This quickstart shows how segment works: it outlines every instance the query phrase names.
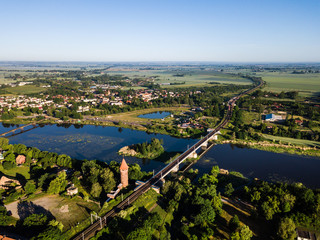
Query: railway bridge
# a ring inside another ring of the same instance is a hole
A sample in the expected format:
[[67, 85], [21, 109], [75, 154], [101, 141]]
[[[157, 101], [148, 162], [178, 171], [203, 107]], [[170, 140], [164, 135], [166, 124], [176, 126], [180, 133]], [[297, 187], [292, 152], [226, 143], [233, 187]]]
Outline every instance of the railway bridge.
[[95, 235], [95, 233], [101, 229], [106, 225], [108, 220], [112, 219], [116, 214], [129, 205], [147, 191], [154, 185], [169, 174], [171, 171], [176, 171], [180, 164], [189, 158], [194, 158], [197, 154], [196, 152], [199, 148], [208, 146], [208, 142], [214, 138], [222, 128], [226, 126], [229, 122], [232, 115], [234, 105], [237, 100], [244, 95], [252, 92], [258, 89], [264, 84], [262, 80], [260, 83], [251, 89], [247, 90], [232, 98], [228, 101], [227, 106], [228, 108], [225, 116], [219, 125], [204, 137], [172, 161], [157, 173], [151, 177], [148, 181], [143, 184], [138, 188], [132, 194], [127, 197], [111, 210], [92, 224], [86, 229], [73, 238], [75, 240], [85, 240]]

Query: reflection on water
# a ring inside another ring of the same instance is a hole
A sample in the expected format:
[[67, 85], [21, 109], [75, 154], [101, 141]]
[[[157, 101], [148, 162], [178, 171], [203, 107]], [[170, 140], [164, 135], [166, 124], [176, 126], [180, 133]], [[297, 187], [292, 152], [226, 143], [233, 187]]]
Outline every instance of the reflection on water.
[[[149, 141], [155, 137], [163, 140], [165, 150], [169, 152], [182, 152], [198, 140], [192, 139], [182, 139], [160, 134], [150, 134], [141, 131], [111, 127], [94, 126], [86, 125], [67, 125], [63, 126], [51, 125], [47, 125], [10, 138], [10, 143], [22, 143], [28, 146], [33, 146], [38, 148], [44, 150], [67, 154], [74, 158], [81, 159], [97, 159], [103, 161], [109, 162], [113, 160], [120, 161], [122, 157], [116, 153], [121, 147], [138, 143]], [[310, 187], [320, 187], [320, 178], [318, 174], [318, 169], [320, 169], [320, 158], [308, 157], [298, 155], [280, 154], [235, 146], [235, 145], [216, 145], [206, 153], [198, 162], [193, 165], [193, 168], [198, 168], [200, 173], [209, 172], [214, 164], [230, 171], [238, 171], [249, 177], [255, 177], [266, 180], [294, 182], [301, 182]], [[131, 157], [125, 157], [129, 163], [137, 163], [141, 165], [142, 170], [148, 171], [159, 170], [166, 164], [153, 160], [144, 160]], [[5, 127], [0, 125], [0, 134], [16, 127], [15, 125]]]
[[320, 188], [320, 178], [318, 171], [320, 168], [320, 158], [286, 154], [280, 154], [242, 147], [241, 148], [235, 145], [224, 144], [226, 145], [218, 145], [209, 150], [193, 167], [199, 169], [200, 173], [206, 172], [212, 168], [212, 166], [217, 165], [221, 168], [231, 171], [237, 171], [243, 173], [245, 176], [254, 178], [255, 177], [266, 180], [272, 181], [301, 182], [308, 186]]
[[[73, 158], [80, 159], [86, 159], [90, 160], [97, 159], [103, 161], [109, 162], [113, 160], [120, 161], [122, 157], [117, 154], [118, 150], [125, 146], [147, 141], [151, 142], [151, 138], [163, 139], [164, 143], [164, 149], [169, 152], [173, 152], [175, 151], [182, 152], [186, 150], [187, 146], [193, 144], [198, 140], [192, 139], [181, 139], [172, 137], [168, 135], [158, 134], [149, 134], [145, 132], [122, 128], [85, 125], [47, 125], [43, 127], [35, 129], [29, 132], [14, 136], [10, 138], [10, 143], [22, 143], [28, 146], [33, 146], [43, 150], [51, 151], [59, 153], [59, 154], [64, 153], [69, 155]], [[141, 165], [143, 170], [150, 171], [160, 169], [165, 165], [160, 162], [149, 160], [143, 160], [132, 157], [125, 157], [129, 163], [137, 163]], [[0, 127], [0, 132], [8, 131], [7, 128]]]

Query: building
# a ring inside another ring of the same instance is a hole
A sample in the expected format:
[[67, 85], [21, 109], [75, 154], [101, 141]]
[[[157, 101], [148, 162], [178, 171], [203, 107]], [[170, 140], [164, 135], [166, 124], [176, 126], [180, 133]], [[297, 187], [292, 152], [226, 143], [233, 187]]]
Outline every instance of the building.
[[281, 115], [269, 114], [265, 114], [267, 115], [262, 115], [262, 120], [273, 122], [274, 121], [279, 121], [283, 120], [282, 116]]
[[297, 228], [297, 240], [317, 240], [317, 238], [315, 234], [308, 231], [298, 230]]
[[27, 158], [23, 155], [18, 155], [16, 159], [16, 165], [21, 165], [25, 163], [26, 159]]
[[124, 188], [128, 186], [128, 168], [129, 168], [124, 158], [123, 158], [122, 162], [120, 166], [120, 167], [121, 183], [123, 188]]
[[77, 194], [78, 192], [78, 188], [74, 186], [74, 184], [72, 184], [72, 187], [71, 185], [68, 189], [67, 187], [67, 195], [71, 196]]

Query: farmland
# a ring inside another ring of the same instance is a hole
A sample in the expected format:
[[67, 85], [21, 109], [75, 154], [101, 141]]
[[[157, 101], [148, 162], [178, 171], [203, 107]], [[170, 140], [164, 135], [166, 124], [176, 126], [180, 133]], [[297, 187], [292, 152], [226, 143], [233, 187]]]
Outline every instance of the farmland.
[[263, 78], [267, 82], [267, 86], [265, 90], [277, 92], [286, 91], [299, 91], [301, 95], [305, 96], [309, 96], [314, 94], [320, 91], [320, 73], [306, 74], [292, 74], [288, 72], [265, 72], [257, 74]]
[[170, 83], [175, 85], [164, 85], [170, 88], [177, 87], [181, 87], [202, 86], [206, 85], [210, 83], [225, 84], [238, 84], [242, 85], [251, 84], [251, 81], [231, 74], [226, 74], [215, 71], [211, 71], [189, 70], [173, 71], [169, 70], [137, 70], [131, 69], [123, 70], [125, 69], [118, 70], [107, 72], [111, 75], [123, 75], [132, 78], [141, 78], [156, 77], [155, 83], [162, 84]]

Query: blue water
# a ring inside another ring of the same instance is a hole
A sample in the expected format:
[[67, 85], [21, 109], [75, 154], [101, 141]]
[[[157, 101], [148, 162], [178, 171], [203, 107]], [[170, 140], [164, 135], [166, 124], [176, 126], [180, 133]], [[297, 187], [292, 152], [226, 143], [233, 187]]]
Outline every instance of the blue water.
[[161, 119], [166, 117], [170, 115], [172, 113], [168, 112], [158, 112], [160, 111], [152, 113], [141, 115], [137, 116], [141, 118], [156, 119]]
[[[181, 139], [161, 134], [150, 134], [141, 131], [111, 127], [93, 126], [89, 125], [83, 126], [73, 126], [65, 127], [54, 125], [47, 125], [10, 138], [10, 143], [22, 143], [28, 146], [33, 146], [43, 150], [56, 152], [60, 154], [64, 153], [78, 159], [86, 159], [90, 160], [95, 159], [108, 162], [113, 160], [117, 161], [121, 161], [122, 157], [116, 153], [121, 147], [142, 142], [149, 141], [153, 138], [163, 139], [165, 151], [173, 152], [182, 152], [198, 140], [192, 139]], [[200, 173], [208, 172], [215, 165], [230, 171], [238, 171], [249, 177], [256, 177], [264, 180], [294, 182], [301, 182], [307, 186], [312, 187], [320, 188], [320, 177], [318, 173], [320, 168], [320, 158], [297, 155], [273, 153], [254, 149], [242, 148], [232, 145], [227, 144], [215, 146], [206, 153], [192, 168], [199, 169]], [[127, 163], [138, 163], [144, 171], [160, 170], [165, 164], [161, 162], [153, 160], [144, 160], [132, 157], [126, 157]], [[0, 134], [17, 126], [6, 128], [0, 125]]]

